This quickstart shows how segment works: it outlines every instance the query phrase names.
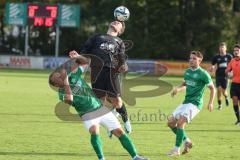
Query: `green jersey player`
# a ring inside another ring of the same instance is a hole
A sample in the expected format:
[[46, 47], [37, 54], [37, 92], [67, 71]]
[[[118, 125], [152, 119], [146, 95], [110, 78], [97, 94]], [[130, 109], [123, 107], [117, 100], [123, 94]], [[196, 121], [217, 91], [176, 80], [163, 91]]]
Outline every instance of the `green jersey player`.
[[208, 104], [208, 108], [210, 112], [213, 110], [213, 102], [215, 95], [215, 90], [214, 85], [210, 76], [207, 71], [201, 68], [200, 64], [204, 56], [198, 51], [191, 51], [190, 54], [189, 64], [190, 68], [185, 71], [183, 83], [172, 91], [172, 96], [175, 96], [177, 93], [186, 89], [185, 99], [181, 105], [179, 105], [173, 113], [173, 116], [168, 120], [168, 125], [171, 129], [176, 135], [176, 141], [174, 149], [169, 152], [168, 156], [180, 156], [180, 147], [184, 141], [184, 149], [182, 154], [187, 154], [192, 147], [192, 143], [190, 139], [186, 135], [184, 128], [187, 123], [190, 123], [193, 118], [199, 113], [203, 106], [203, 98], [204, 90], [207, 85], [210, 90], [210, 99]]
[[71, 60], [66, 62], [60, 67], [51, 73], [49, 80], [50, 85], [58, 89], [59, 97], [60, 100], [73, 106], [78, 113], [82, 119], [85, 126], [89, 131], [91, 135], [91, 144], [96, 153], [99, 160], [104, 160], [104, 156], [103, 152], [101, 139], [99, 135], [100, 131], [100, 125], [103, 125], [118, 138], [122, 145], [128, 152], [131, 156], [133, 160], [147, 160], [149, 159], [138, 156], [136, 149], [132, 141], [124, 132], [118, 120], [112, 112], [107, 108], [103, 106], [101, 100], [96, 97], [92, 90], [84, 80], [81, 76], [83, 72], [81, 65], [88, 64], [89, 60], [82, 56], [71, 56], [73, 53], [69, 53]]

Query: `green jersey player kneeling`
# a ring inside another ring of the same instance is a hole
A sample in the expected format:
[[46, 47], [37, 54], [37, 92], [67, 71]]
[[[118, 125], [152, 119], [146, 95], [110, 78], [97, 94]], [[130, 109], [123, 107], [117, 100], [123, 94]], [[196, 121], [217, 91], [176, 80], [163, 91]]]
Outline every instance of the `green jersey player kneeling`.
[[148, 158], [144, 158], [139, 156], [135, 147], [132, 141], [124, 132], [118, 120], [112, 112], [107, 108], [102, 105], [101, 100], [96, 97], [92, 90], [89, 86], [84, 80], [81, 76], [83, 72], [81, 65], [89, 64], [89, 59], [85, 57], [81, 56], [70, 56], [75, 53], [69, 53], [71, 60], [68, 61], [51, 73], [49, 77], [49, 82], [52, 87], [57, 88], [59, 95], [60, 100], [73, 106], [76, 110], [82, 119], [85, 126], [89, 131], [91, 135], [91, 144], [96, 153], [99, 160], [105, 160], [103, 152], [101, 139], [99, 135], [99, 131], [100, 125], [104, 125], [110, 131], [118, 138], [122, 145], [128, 152], [131, 156], [133, 160], [148, 160]]
[[168, 125], [171, 129], [176, 135], [176, 140], [175, 147], [168, 154], [168, 156], [180, 156], [180, 147], [184, 141], [184, 149], [182, 154], [187, 154], [192, 147], [192, 142], [187, 136], [185, 132], [184, 128], [186, 124], [191, 122], [194, 117], [199, 113], [202, 108], [203, 102], [203, 96], [204, 90], [207, 85], [210, 90], [210, 97], [208, 105], [208, 108], [210, 112], [213, 110], [213, 103], [215, 95], [215, 90], [214, 85], [210, 76], [207, 71], [201, 68], [200, 64], [204, 56], [198, 51], [191, 51], [190, 54], [189, 64], [190, 68], [185, 71], [183, 83], [172, 91], [172, 96], [175, 96], [177, 93], [186, 89], [185, 99], [182, 104], [178, 106], [172, 115], [173, 115], [168, 121]]

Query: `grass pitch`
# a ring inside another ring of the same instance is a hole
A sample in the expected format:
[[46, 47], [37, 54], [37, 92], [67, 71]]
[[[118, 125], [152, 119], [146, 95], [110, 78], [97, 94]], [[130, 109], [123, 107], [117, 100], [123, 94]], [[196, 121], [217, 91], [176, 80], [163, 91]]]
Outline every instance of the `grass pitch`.
[[[54, 111], [55, 105], [59, 102], [57, 98], [56, 92], [49, 88], [48, 83], [48, 71], [9, 70], [1, 69], [0, 74], [0, 160], [68, 160], [96, 160], [97, 158], [90, 144], [89, 135], [81, 122], [69, 122], [63, 121], [57, 118]], [[212, 160], [222, 160], [239, 159], [240, 141], [240, 127], [233, 125], [235, 118], [231, 103], [229, 107], [224, 107], [222, 111], [215, 110], [210, 114], [206, 108], [209, 97], [209, 91], [206, 91], [204, 99], [204, 108], [191, 124], [186, 127], [186, 131], [188, 135], [194, 143], [194, 147], [189, 154], [179, 157], [178, 160], [201, 160], [205, 159]], [[166, 157], [166, 153], [171, 150], [175, 143], [175, 137], [171, 131], [166, 127], [166, 116], [170, 114], [182, 101], [184, 97], [184, 93], [179, 94], [173, 99], [168, 92], [159, 96], [143, 98], [136, 98], [136, 106], [128, 106], [128, 111], [132, 122], [133, 132], [130, 136], [133, 140], [140, 154], [150, 158], [152, 160], [163, 160], [174, 159]], [[106, 158], [110, 160], [131, 160], [127, 153], [121, 146], [117, 138], [109, 139], [104, 128], [101, 128], [101, 134]], [[174, 86], [181, 83], [181, 77], [160, 77], [161, 80]], [[154, 86], [143, 86], [130, 88], [130, 90], [141, 91], [148, 90]], [[214, 107], [217, 108], [216, 102]]]

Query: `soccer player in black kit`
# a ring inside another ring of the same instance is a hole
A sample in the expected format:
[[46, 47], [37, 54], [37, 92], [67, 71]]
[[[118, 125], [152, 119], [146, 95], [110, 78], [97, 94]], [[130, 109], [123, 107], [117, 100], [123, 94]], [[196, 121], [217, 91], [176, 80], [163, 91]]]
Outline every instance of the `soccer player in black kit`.
[[228, 82], [228, 77], [226, 73], [225, 72], [226, 69], [228, 64], [231, 60], [232, 59], [232, 55], [227, 53], [227, 46], [225, 42], [221, 42], [219, 46], [219, 54], [214, 56], [212, 60], [212, 67], [211, 65], [210, 70], [212, 73], [215, 69], [216, 86], [217, 90], [218, 108], [220, 111], [222, 108], [221, 94], [223, 94], [225, 98], [226, 105], [228, 106], [229, 104], [228, 94], [227, 90]]
[[[98, 98], [100, 98], [103, 102], [110, 101], [110, 102], [116, 110], [121, 116], [124, 123], [124, 127], [127, 133], [131, 133], [132, 129], [128, 116], [126, 108], [121, 98], [120, 81], [120, 77], [119, 79], [120, 74], [125, 72], [129, 69], [126, 63], [127, 56], [125, 54], [125, 46], [123, 41], [118, 37], [124, 33], [125, 27], [125, 22], [113, 21], [109, 25], [107, 32], [102, 34], [97, 34], [89, 38], [84, 45], [83, 49], [81, 50], [81, 54], [89, 55], [91, 59], [90, 68], [91, 66], [91, 82], [92, 88]], [[71, 51], [70, 54], [74, 54], [78, 55], [77, 51]]]

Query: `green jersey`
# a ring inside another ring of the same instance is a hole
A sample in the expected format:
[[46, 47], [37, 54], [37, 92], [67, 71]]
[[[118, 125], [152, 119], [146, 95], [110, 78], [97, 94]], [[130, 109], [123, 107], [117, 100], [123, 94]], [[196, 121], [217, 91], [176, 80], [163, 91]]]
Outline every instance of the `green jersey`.
[[212, 83], [212, 81], [211, 77], [208, 73], [208, 72], [201, 68], [201, 67], [197, 68], [199, 69], [193, 70], [190, 68], [185, 71], [184, 78], [186, 85], [186, 92], [185, 99], [183, 103], [184, 104], [191, 103], [197, 106], [200, 110], [202, 109], [203, 101], [203, 96], [205, 87], [211, 83]]
[[[94, 111], [102, 106], [101, 100], [97, 98], [88, 84], [82, 79], [81, 74], [82, 76], [82, 70], [80, 66], [75, 73], [71, 72], [68, 74], [68, 78], [69, 82], [73, 97], [73, 101], [71, 105], [73, 106], [80, 115], [81, 116], [87, 113]], [[59, 99], [62, 101], [64, 101], [64, 97], [65, 93], [63, 89], [60, 89], [59, 92]]]

